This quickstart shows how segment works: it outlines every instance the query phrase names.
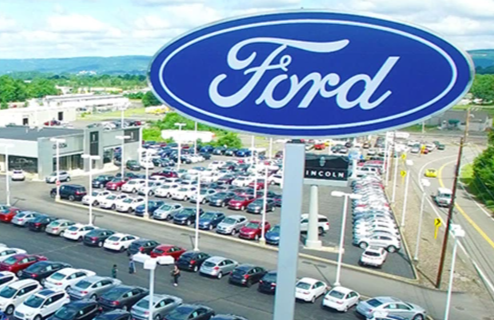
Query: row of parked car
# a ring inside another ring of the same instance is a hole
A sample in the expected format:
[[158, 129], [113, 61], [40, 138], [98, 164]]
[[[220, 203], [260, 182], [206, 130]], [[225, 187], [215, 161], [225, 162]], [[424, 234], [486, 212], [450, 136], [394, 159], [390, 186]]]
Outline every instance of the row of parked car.
[[401, 236], [393, 214], [388, 202], [380, 177], [373, 175], [368, 175], [355, 180], [352, 185], [354, 193], [361, 197], [352, 201], [353, 244], [365, 250], [364, 251], [358, 263], [364, 266], [381, 267], [386, 260], [388, 253], [392, 253], [401, 249]]

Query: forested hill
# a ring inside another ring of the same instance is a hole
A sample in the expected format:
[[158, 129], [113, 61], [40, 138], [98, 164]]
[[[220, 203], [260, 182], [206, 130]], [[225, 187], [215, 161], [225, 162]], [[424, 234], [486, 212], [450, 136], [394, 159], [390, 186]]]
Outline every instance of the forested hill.
[[[151, 58], [150, 56], [115, 56], [113, 57], [87, 57], [65, 58], [41, 59], [0, 59], [0, 74], [23, 73], [38, 73], [61, 74], [65, 73], [76, 74], [96, 74], [100, 75], [105, 74], [112, 75], [135, 74], [146, 74]], [[475, 64], [478, 73], [487, 73], [494, 74], [494, 49], [489, 49], [485, 50], [477, 50], [469, 51]]]

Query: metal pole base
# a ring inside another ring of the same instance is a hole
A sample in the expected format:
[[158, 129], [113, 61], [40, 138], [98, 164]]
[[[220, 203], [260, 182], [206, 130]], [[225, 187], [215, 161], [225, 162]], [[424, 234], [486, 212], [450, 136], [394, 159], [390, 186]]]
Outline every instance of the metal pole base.
[[337, 287], [341, 286], [341, 283], [337, 282], [336, 281], [333, 285], [333, 287]]
[[59, 195], [55, 196], [55, 201], [60, 201], [61, 199]]
[[266, 240], [264, 238], [260, 238], [262, 239], [259, 239], [259, 244], [264, 245], [266, 245]]
[[197, 248], [197, 247], [193, 249], [193, 251], [198, 252], [200, 251], [199, 248]]
[[322, 242], [319, 240], [307, 240], [305, 244], [306, 248], [311, 249], [320, 249], [322, 246]]

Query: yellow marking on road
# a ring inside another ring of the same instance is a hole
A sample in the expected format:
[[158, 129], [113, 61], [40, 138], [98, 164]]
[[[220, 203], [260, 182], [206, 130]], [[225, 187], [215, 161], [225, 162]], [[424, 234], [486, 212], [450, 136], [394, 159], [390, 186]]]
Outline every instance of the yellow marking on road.
[[[486, 233], [471, 219], [461, 207], [460, 205], [455, 202], [455, 206], [456, 208], [473, 228], [490, 244], [493, 249], [494, 247], [494, 241], [488, 237]], [[443, 165], [438, 171], [438, 179], [440, 186], [444, 188], [444, 184], [442, 180], [442, 170], [449, 164], [453, 162], [448, 162]]]

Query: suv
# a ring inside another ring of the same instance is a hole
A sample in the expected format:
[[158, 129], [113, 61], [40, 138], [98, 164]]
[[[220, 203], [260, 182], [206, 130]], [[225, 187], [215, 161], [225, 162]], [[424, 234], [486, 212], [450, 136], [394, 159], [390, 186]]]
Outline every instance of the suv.
[[[328, 231], [329, 231], [330, 226], [329, 225], [329, 221], [327, 217], [322, 215], [318, 215], [318, 231], [319, 235], [320, 235]], [[309, 214], [302, 214], [301, 217], [301, 232], [307, 233], [308, 232], [309, 218]]]
[[[68, 182], [72, 179], [67, 171], [59, 171], [59, 177], [58, 177], [60, 182]], [[48, 183], [56, 183], [57, 181], [57, 172], [53, 172], [53, 173], [46, 177], [45, 180]]]
[[28, 279], [23, 279], [15, 282], [3, 288], [0, 294], [0, 311], [4, 312], [8, 315], [13, 314], [16, 307], [20, 305], [31, 295], [36, 293], [42, 289], [42, 287], [36, 280]]
[[444, 188], [438, 188], [437, 193], [437, 194], [433, 196], [435, 202], [437, 206], [442, 207], [448, 207], [451, 205], [452, 199], [452, 192], [450, 189]]
[[[84, 186], [80, 185], [75, 185], [69, 184], [71, 185], [61, 185], [60, 188], [60, 198], [63, 199], [67, 199], [71, 201], [81, 201], [83, 197], [87, 194], [86, 189]], [[50, 196], [55, 199], [57, 192], [56, 188], [54, 188], [50, 191]]]

